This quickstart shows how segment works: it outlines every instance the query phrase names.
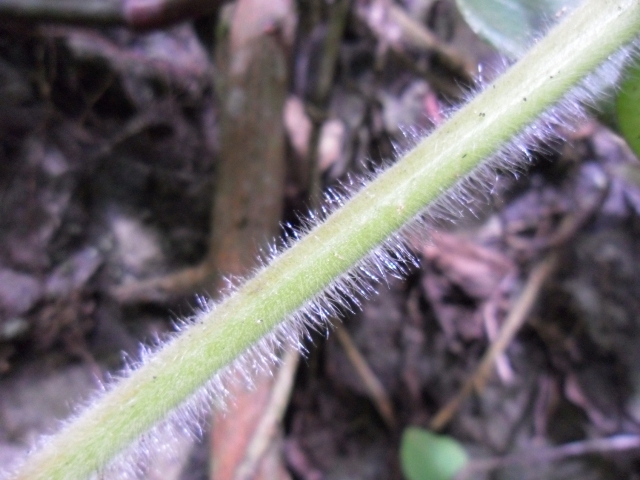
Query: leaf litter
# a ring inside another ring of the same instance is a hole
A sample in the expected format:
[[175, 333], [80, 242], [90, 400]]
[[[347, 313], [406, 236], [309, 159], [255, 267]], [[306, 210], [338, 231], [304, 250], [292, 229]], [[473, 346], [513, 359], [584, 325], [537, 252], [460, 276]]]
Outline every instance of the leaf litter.
[[[393, 279], [359, 312], [345, 314], [344, 323], [353, 343], [383, 388], [394, 409], [398, 424], [390, 430], [337, 336], [315, 336], [300, 367], [285, 419], [282, 453], [291, 478], [400, 478], [398, 447], [402, 427], [427, 425], [473, 373], [526, 284], [535, 264], [553, 247], [560, 253], [557, 269], [546, 281], [528, 320], [498, 359], [494, 375], [460, 404], [446, 428], [478, 458], [526, 454], [533, 449], [640, 432], [640, 392], [638, 304], [640, 187], [619, 174], [637, 161], [616, 135], [594, 121], [567, 135], [569, 144], [537, 156], [525, 176], [501, 176], [489, 198], [456, 225], [438, 225], [435, 236], [414, 240], [414, 253], [422, 263], [404, 281]], [[58, 408], [88, 394], [98, 376], [121, 365], [120, 351], [136, 356], [135, 344], [171, 331], [171, 317], [190, 315], [194, 297], [121, 306], [108, 295], [111, 288], [127, 279], [141, 279], [197, 263], [205, 254], [215, 167], [217, 106], [204, 39], [190, 24], [150, 34], [134, 34], [118, 29], [89, 30], [73, 27], [0, 31], [0, 55], [3, 70], [0, 107], [0, 208], [2, 212], [0, 310], [0, 459], [8, 462], [40, 432], [68, 413]], [[365, 22], [374, 11], [352, 17], [342, 44], [325, 125], [340, 125], [340, 133], [328, 137], [329, 152], [323, 164], [324, 183], [330, 185], [348, 170], [357, 172], [392, 156], [413, 128], [427, 128], [460, 85], [431, 53], [414, 44], [383, 38]], [[493, 478], [634, 478], [637, 452], [559, 458], [553, 465], [516, 463], [497, 470]], [[470, 36], [448, 2], [435, 2], [423, 20], [447, 44], [459, 45], [461, 36], [473, 61], [494, 62], [488, 49]], [[286, 192], [287, 218], [304, 209], [306, 186], [302, 177], [306, 121], [287, 122], [292, 145]], [[206, 478], [206, 438], [184, 442], [181, 461], [173, 458], [143, 474], [152, 479], [160, 471], [177, 479]], [[298, 48], [292, 62], [310, 67], [295, 69], [298, 84], [314, 83], [311, 49]], [[145, 249], [125, 248], [128, 240], [114, 227], [127, 224], [130, 232], [144, 232]], [[562, 226], [577, 218], [576, 227], [563, 235]]]

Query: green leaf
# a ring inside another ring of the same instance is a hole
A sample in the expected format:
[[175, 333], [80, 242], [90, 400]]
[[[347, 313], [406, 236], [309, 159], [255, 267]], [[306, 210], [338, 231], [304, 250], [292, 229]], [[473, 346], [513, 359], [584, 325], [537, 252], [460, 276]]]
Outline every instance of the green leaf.
[[[492, 45], [502, 54], [512, 60], [520, 59], [531, 46], [534, 40], [543, 36], [549, 25], [558, 20], [580, 4], [580, 0], [456, 0], [457, 5], [465, 20], [475, 33]], [[618, 82], [619, 78], [611, 76], [608, 84], [602, 86], [603, 94], [594, 104], [589, 104], [589, 109], [597, 116], [600, 121], [614, 130], [618, 130], [618, 116], [615, 103]]]
[[532, 40], [540, 37], [555, 18], [563, 13], [564, 9], [571, 9], [579, 4], [579, 0], [456, 0], [457, 5], [465, 20], [475, 33], [486, 40], [502, 53], [512, 59], [520, 58], [527, 50], [531, 46]]
[[403, 433], [400, 451], [402, 469], [407, 480], [451, 480], [464, 466], [468, 460], [468, 456], [463, 446], [450, 436], [436, 434], [426, 430], [414, 427], [408, 427]]
[[618, 123], [621, 132], [629, 145], [638, 156], [640, 156], [640, 63], [636, 62], [626, 71], [619, 95], [617, 96], [616, 108]]

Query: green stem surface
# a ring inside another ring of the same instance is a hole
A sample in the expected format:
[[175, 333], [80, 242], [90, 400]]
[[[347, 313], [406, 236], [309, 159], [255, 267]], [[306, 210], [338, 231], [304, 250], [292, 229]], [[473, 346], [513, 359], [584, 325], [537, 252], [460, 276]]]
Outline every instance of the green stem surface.
[[302, 239], [247, 282], [200, 321], [186, 330], [74, 420], [40, 449], [34, 452], [14, 478], [24, 480], [68, 480], [84, 478], [99, 470], [194, 393], [218, 372], [356, 265], [362, 259], [482, 163], [566, 94], [582, 79], [624, 45], [633, 40], [640, 28], [640, 0], [588, 0], [556, 27], [518, 63], [444, 124]]

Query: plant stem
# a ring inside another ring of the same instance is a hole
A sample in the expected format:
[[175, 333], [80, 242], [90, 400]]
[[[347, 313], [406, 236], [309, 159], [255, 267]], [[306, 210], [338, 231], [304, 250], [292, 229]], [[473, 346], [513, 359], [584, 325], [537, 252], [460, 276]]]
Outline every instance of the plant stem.
[[633, 38], [640, 29], [640, 3], [636, 0], [587, 0], [511, 69], [431, 135], [303, 238], [206, 315], [148, 360], [146, 364], [122, 381], [30, 457], [15, 478], [27, 480], [44, 480], [84, 478], [99, 469], [193, 394], [214, 375], [279, 325], [285, 319], [316, 298], [381, 244], [469, 174], [571, 90], [580, 80]]

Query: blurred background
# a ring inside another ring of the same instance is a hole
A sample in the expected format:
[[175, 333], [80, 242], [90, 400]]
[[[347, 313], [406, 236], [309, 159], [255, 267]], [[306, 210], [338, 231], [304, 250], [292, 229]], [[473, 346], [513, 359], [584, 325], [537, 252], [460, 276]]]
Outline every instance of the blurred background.
[[[49, 433], [127, 358], [136, 360], [142, 343], [152, 345], [174, 330], [175, 321], [190, 317], [205, 298], [216, 298], [258, 266], [258, 259], [278, 237], [301, 227], [299, 217], [323, 204], [322, 190], [373, 172], [391, 162], [446, 119], [447, 113], [515, 61], [551, 22], [564, 18], [577, 2], [565, 0], [269, 0], [32, 0], [0, 0], [0, 466], [10, 465], [43, 433]], [[283, 361], [272, 374], [229, 385], [233, 399], [224, 411], [213, 411], [200, 432], [177, 439], [173, 451], [158, 453], [140, 468], [140, 478], [171, 480], [521, 479], [640, 479], [640, 167], [632, 148], [639, 149], [638, 68], [613, 73], [594, 117], [552, 127], [546, 145], [531, 145], [518, 171], [499, 171], [488, 187], [470, 193], [407, 241], [417, 261], [404, 279], [388, 278], [356, 313], [345, 312], [329, 332], [315, 332], [305, 339], [307, 353], [279, 352]], [[115, 470], [101, 478], [121, 478]]]

